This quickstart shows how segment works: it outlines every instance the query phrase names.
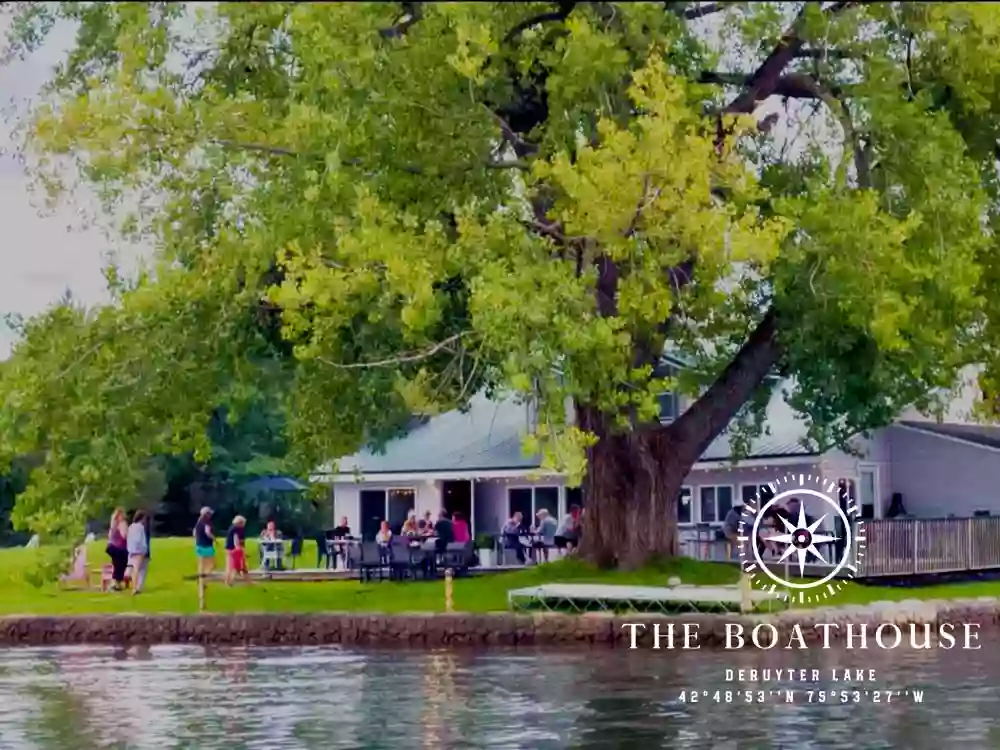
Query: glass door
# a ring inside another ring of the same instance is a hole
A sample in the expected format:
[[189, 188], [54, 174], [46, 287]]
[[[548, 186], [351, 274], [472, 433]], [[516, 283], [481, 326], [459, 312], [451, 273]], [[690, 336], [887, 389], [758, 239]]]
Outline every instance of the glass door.
[[871, 467], [861, 467], [859, 471], [859, 499], [862, 518], [867, 519], [881, 518], [883, 514], [878, 495], [878, 467]]

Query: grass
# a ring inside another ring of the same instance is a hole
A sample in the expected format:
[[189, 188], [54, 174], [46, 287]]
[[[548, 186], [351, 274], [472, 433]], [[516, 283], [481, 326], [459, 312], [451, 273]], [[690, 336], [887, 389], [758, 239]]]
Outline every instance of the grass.
[[[136, 598], [126, 593], [104, 593], [94, 590], [61, 590], [55, 583], [36, 588], [27, 581], [41, 554], [38, 550], [18, 549], [0, 550], [0, 615], [27, 614], [62, 615], [101, 613], [193, 613], [197, 611], [197, 587], [194, 580], [195, 560], [190, 538], [155, 539], [146, 591]], [[220, 582], [207, 585], [207, 610], [214, 613], [355, 611], [388, 613], [444, 611], [444, 584], [438, 581], [360, 583], [356, 580], [318, 582], [259, 582], [227, 588]], [[668, 577], [677, 575], [684, 583], [705, 585], [736, 583], [736, 566], [679, 559], [635, 571], [600, 571], [572, 558], [536, 568], [454, 581], [454, 609], [469, 612], [506, 611], [508, 589], [558, 582], [665, 585]], [[923, 587], [919, 589], [875, 587], [849, 583], [828, 603], [832, 605], [859, 604], [889, 600], [1000, 596], [1000, 580]], [[94, 543], [87, 551], [91, 569], [107, 562], [102, 543]], [[311, 567], [315, 562], [315, 546], [307, 542], [300, 567]], [[248, 558], [252, 562], [258, 558], [254, 543], [249, 541]]]

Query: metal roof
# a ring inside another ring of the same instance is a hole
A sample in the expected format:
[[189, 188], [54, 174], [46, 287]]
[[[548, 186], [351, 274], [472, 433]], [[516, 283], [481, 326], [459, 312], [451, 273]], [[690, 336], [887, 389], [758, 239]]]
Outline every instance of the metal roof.
[[[522, 441], [530, 426], [528, 407], [512, 399], [492, 401], [478, 394], [465, 412], [455, 411], [435, 417], [411, 430], [407, 435], [388, 444], [383, 453], [377, 454], [366, 450], [341, 459], [336, 471], [342, 474], [358, 473], [368, 475], [408, 472], [419, 473], [517, 469], [533, 470], [540, 467], [540, 456], [525, 456], [522, 452]], [[748, 458], [767, 458], [817, 455], [802, 445], [808, 431], [806, 425], [777, 392], [769, 405], [767, 423], [770, 432], [753, 440]], [[732, 460], [728, 431], [719, 436], [702, 455], [701, 460], [715, 462]], [[332, 466], [320, 468], [319, 474], [331, 474]]]
[[991, 425], [945, 422], [943, 423], [907, 420], [899, 422], [901, 425], [935, 435], [953, 438], [978, 445], [1000, 449], [1000, 426]]
[[270, 476], [266, 477], [261, 477], [248, 481], [241, 486], [245, 491], [252, 492], [296, 492], [308, 489], [307, 487], [293, 478], [281, 476]]

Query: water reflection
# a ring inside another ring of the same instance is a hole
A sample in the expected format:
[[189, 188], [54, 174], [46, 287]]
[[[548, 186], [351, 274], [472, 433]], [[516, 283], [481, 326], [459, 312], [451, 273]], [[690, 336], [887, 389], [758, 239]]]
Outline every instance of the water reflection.
[[[987, 642], [976, 652], [907, 651], [701, 652], [604, 651], [580, 652], [491, 651], [487, 652], [313, 649], [89, 648], [5, 651], [0, 665], [0, 749], [89, 750], [93, 748], [405, 748], [719, 748], [895, 748], [939, 750], [944, 747], [994, 748], [1000, 746], [1000, 721], [994, 708], [1000, 700], [1000, 644]], [[808, 703], [806, 690], [923, 689], [923, 705], [901, 697], [889, 703]], [[796, 682], [785, 676], [780, 682], [762, 686], [725, 684], [726, 669], [788, 669], [821, 669], [819, 682]], [[714, 691], [776, 688], [797, 690], [793, 704], [773, 696], [764, 704], [716, 703]], [[876, 669], [878, 685], [832, 679], [833, 667]], [[677, 700], [682, 690], [699, 692], [698, 702]]]

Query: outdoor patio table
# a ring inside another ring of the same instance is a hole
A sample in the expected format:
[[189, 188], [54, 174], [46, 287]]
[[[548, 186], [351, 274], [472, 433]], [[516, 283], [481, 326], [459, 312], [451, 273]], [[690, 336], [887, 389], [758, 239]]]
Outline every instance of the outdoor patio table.
[[268, 567], [269, 563], [276, 568], [280, 566], [284, 556], [284, 550], [285, 540], [260, 540], [261, 558], [261, 567], [264, 568]]
[[344, 539], [326, 539], [325, 542], [327, 554], [327, 566], [339, 569], [340, 565], [341, 556], [346, 557], [346, 550], [347, 546]]
[[327, 540], [327, 547], [329, 559], [335, 560], [335, 570], [348, 570], [348, 551], [350, 547], [360, 544], [358, 540], [351, 538], [336, 538]]

